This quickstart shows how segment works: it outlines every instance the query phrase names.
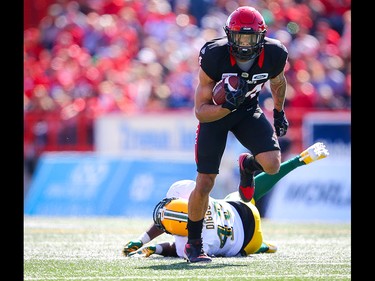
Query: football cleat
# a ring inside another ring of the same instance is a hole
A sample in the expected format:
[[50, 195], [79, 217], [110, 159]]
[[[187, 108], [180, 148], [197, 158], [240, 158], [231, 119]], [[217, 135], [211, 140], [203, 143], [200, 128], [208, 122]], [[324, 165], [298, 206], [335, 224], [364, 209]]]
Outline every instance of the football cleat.
[[199, 262], [211, 262], [212, 260], [204, 251], [202, 245], [202, 240], [200, 239], [190, 241], [193, 243], [187, 243], [185, 246], [184, 253], [184, 257], [187, 261], [188, 262], [194, 263]]
[[130, 253], [129, 256], [130, 258], [131, 256], [138, 257], [146, 257], [146, 258], [150, 256], [156, 252], [156, 246], [150, 245], [151, 246], [146, 246], [136, 251]]
[[327, 150], [325, 145], [321, 142], [317, 142], [305, 150], [300, 154], [300, 158], [299, 160], [304, 162], [306, 164], [316, 161], [320, 159], [326, 158], [329, 154], [328, 150]]
[[132, 252], [136, 251], [143, 246], [143, 245], [142, 241], [138, 240], [134, 241], [129, 241], [124, 247], [122, 251], [122, 254], [125, 256], [127, 256]]
[[239, 192], [241, 199], [245, 202], [250, 202], [253, 197], [255, 189], [254, 177], [254, 173], [249, 172], [243, 165], [243, 163], [246, 158], [252, 156], [248, 153], [242, 153], [239, 157], [240, 179]]
[[254, 253], [275, 253], [277, 250], [277, 246], [270, 243], [264, 242], [263, 241], [261, 247]]

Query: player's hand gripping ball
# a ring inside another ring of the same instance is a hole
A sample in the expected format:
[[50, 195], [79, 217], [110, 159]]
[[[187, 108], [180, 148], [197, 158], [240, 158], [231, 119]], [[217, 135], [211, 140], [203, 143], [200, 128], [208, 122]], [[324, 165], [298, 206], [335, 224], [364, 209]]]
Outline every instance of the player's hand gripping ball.
[[215, 105], [221, 105], [226, 101], [225, 96], [226, 96], [226, 92], [224, 86], [226, 84], [228, 85], [228, 89], [231, 91], [235, 91], [238, 89], [239, 83], [239, 79], [241, 79], [237, 76], [229, 76], [221, 80], [214, 86], [212, 94], [212, 100]]

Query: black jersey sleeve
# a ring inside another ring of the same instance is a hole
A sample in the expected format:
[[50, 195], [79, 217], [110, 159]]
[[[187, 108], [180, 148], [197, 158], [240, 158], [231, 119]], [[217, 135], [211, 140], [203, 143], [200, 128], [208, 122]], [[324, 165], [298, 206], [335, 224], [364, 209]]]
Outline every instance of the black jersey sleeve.
[[207, 42], [201, 49], [199, 55], [199, 64], [203, 71], [212, 79], [217, 82], [221, 80], [221, 76], [223, 71], [223, 67], [228, 64], [229, 56], [226, 37], [220, 37], [222, 38], [217, 38]]
[[270, 73], [270, 78], [274, 78], [275, 77], [281, 73], [285, 67], [288, 57], [288, 51], [287, 49], [279, 40], [267, 38], [267, 47], [268, 53], [267, 51], [266, 56], [270, 56], [272, 63], [273, 66], [272, 73]]

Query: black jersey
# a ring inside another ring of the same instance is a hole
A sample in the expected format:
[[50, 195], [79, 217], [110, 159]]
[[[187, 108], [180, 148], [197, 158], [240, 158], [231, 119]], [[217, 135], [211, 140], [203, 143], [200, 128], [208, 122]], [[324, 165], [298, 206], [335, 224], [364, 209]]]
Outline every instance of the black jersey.
[[284, 69], [288, 56], [288, 52], [285, 46], [278, 40], [266, 37], [264, 47], [260, 55], [256, 58], [251, 67], [248, 71], [243, 71], [236, 63], [234, 57], [230, 55], [227, 37], [217, 38], [207, 42], [200, 50], [199, 63], [203, 71], [212, 79], [217, 82], [226, 77], [232, 75], [240, 76], [246, 79], [249, 85], [249, 95], [250, 99], [258, 96], [261, 89], [268, 80], [277, 76]]

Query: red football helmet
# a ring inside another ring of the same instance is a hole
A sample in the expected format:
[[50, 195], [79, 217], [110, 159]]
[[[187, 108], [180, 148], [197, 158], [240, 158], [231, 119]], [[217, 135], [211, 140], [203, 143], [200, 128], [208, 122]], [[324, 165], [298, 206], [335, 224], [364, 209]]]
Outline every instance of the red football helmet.
[[229, 15], [224, 29], [227, 35], [229, 48], [232, 55], [241, 60], [248, 60], [256, 58], [260, 53], [264, 45], [264, 39], [267, 29], [263, 16], [254, 8], [247, 6], [238, 8]]

